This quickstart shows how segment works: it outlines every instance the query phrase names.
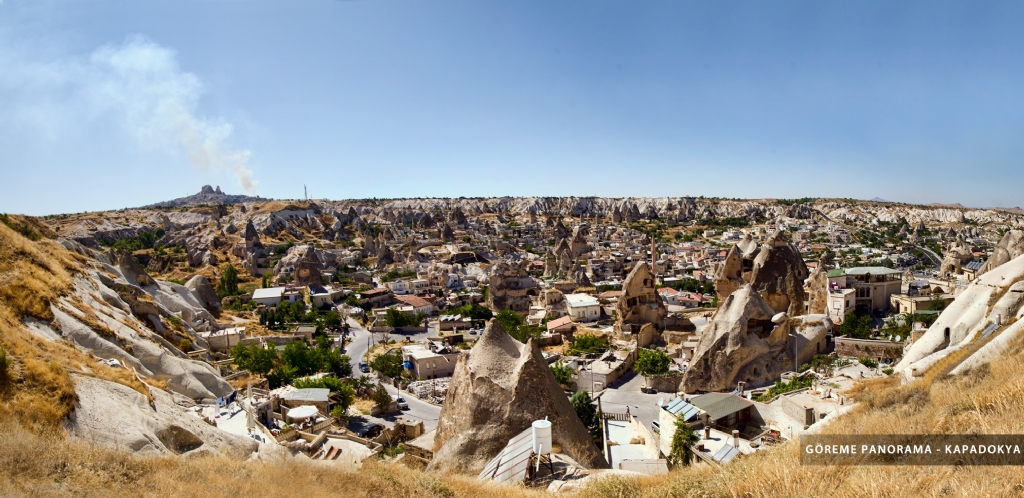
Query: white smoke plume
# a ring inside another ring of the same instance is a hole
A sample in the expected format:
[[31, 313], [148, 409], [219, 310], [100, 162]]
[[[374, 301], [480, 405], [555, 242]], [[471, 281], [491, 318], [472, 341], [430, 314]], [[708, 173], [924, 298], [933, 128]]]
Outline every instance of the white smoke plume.
[[[236, 150], [227, 143], [233, 129], [229, 123], [199, 116], [197, 110], [203, 87], [198, 77], [180, 68], [174, 51], [159, 45], [141, 36], [131, 36], [123, 44], [100, 47], [87, 58], [64, 60], [48, 64], [30, 64], [19, 67], [7, 78], [7, 82], [28, 85], [33, 95], [22, 96], [20, 113], [25, 120], [52, 128], [54, 120], [70, 122], [84, 118], [100, 124], [111, 118], [144, 148], [156, 148], [183, 154], [197, 170], [204, 172], [233, 174], [246, 193], [255, 194], [258, 184], [248, 166], [249, 150]], [[33, 108], [32, 96], [41, 96]], [[46, 123], [40, 123], [39, 115], [45, 116]]]

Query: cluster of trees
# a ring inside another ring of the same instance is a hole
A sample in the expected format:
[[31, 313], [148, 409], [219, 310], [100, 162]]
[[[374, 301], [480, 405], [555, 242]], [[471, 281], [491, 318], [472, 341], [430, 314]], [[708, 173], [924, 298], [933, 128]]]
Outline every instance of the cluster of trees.
[[351, 359], [336, 349], [330, 349], [331, 341], [326, 335], [318, 335], [315, 346], [311, 347], [301, 340], [294, 341], [286, 345], [280, 355], [274, 345], [268, 343], [267, 348], [257, 344], [237, 344], [231, 352], [234, 362], [238, 367], [267, 378], [273, 388], [286, 384], [297, 378], [323, 372], [333, 373], [340, 377], [351, 376]]
[[218, 297], [223, 298], [227, 296], [234, 296], [239, 294], [239, 290], [238, 286], [239, 280], [237, 269], [233, 265], [229, 264], [220, 278], [216, 290]]
[[811, 386], [814, 378], [813, 375], [804, 375], [794, 378], [788, 382], [776, 381], [773, 387], [754, 400], [761, 402], [767, 402], [778, 395], [806, 388]]
[[308, 323], [315, 324], [318, 331], [322, 331], [324, 327], [339, 327], [343, 324], [340, 315], [336, 312], [331, 310], [323, 311], [315, 309], [307, 312], [303, 303], [282, 302], [274, 308], [267, 309], [260, 313], [259, 323], [271, 329], [278, 330], [284, 328], [285, 324], [292, 323]]
[[695, 279], [686, 279], [670, 286], [676, 289], [689, 292], [693, 292], [701, 294], [715, 294], [714, 284], [713, 282], [701, 283]]
[[394, 379], [400, 377], [404, 370], [401, 354], [396, 352], [389, 352], [378, 355], [367, 365], [373, 370], [384, 376]]
[[356, 388], [354, 379], [349, 378], [341, 379], [334, 377], [321, 377], [316, 379], [304, 378], [295, 380], [293, 384], [296, 388], [302, 389], [311, 388], [328, 388], [336, 400], [335, 408], [332, 411], [332, 415], [339, 418], [344, 418], [348, 408], [354, 403], [356, 395]]
[[855, 338], [861, 338], [866, 339], [872, 337], [871, 318], [868, 314], [864, 314], [857, 312], [846, 316], [840, 327], [840, 335]]
[[489, 320], [494, 316], [492, 311], [486, 307], [476, 303], [469, 304], [450, 309], [445, 313], [452, 315], [460, 315], [471, 319], [472, 320]]
[[380, 277], [380, 282], [385, 283], [396, 280], [401, 278], [414, 277], [417, 275], [415, 271], [407, 270], [391, 270]]
[[571, 367], [559, 360], [549, 367], [554, 377], [561, 387], [566, 388], [572, 388], [573, 384], [572, 377], [573, 372]]
[[164, 236], [165, 232], [161, 227], [154, 231], [144, 231], [134, 238], [128, 238], [118, 239], [113, 243], [108, 245], [119, 252], [131, 252], [143, 249], [149, 249], [154, 248], [156, 242]]
[[586, 390], [582, 390], [574, 394], [570, 399], [570, 403], [580, 420], [590, 433], [592, 437], [596, 439], [600, 437], [600, 423], [596, 408], [590, 395]]
[[386, 310], [385, 324], [390, 327], [410, 327], [419, 326], [426, 318], [425, 313], [419, 312], [415, 315], [403, 312], [394, 308], [390, 308]]
[[588, 354], [598, 354], [603, 353], [609, 349], [609, 342], [606, 337], [593, 334], [582, 334], [574, 337], [572, 341], [571, 346], [567, 352], [569, 355], [580, 356]]
[[546, 329], [540, 326], [526, 324], [525, 319], [521, 316], [510, 309], [499, 311], [495, 318], [510, 335], [519, 342], [525, 343], [530, 339], [538, 339]]

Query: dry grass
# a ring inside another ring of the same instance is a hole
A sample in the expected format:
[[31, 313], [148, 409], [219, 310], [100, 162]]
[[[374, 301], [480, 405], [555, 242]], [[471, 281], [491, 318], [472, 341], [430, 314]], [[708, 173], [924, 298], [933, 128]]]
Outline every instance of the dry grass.
[[[585, 496], [647, 497], [674, 496], [732, 496], [755, 497], [796, 496], [932, 496], [940, 497], [1024, 496], [1024, 474], [1014, 467], [998, 467], [800, 466], [798, 444], [788, 444], [779, 449], [742, 458], [717, 473], [707, 467], [681, 470], [667, 476], [635, 479], [614, 478], [591, 486]], [[853, 394], [864, 401], [858, 408], [823, 428], [823, 434], [901, 434], [1022, 433], [1024, 423], [1024, 341], [1018, 341], [1007, 354], [985, 367], [958, 377], [939, 376], [929, 371], [922, 380], [903, 386], [889, 379], [862, 383]], [[949, 364], [936, 367], [948, 371]]]
[[150, 458], [133, 455], [63, 438], [59, 433], [35, 434], [15, 426], [0, 427], [0, 465], [5, 475], [0, 481], [0, 496], [179, 496], [203, 497], [302, 496], [306, 498], [331, 497], [439, 497], [478, 496], [511, 497], [537, 495], [521, 489], [493, 486], [483, 487], [471, 477], [428, 475], [399, 465], [370, 463], [358, 471], [299, 460], [291, 460], [273, 464], [252, 463], [221, 457], [185, 459], [176, 457]]
[[[62, 297], [76, 299], [71, 292], [74, 275], [86, 259], [48, 239], [33, 241], [0, 223], [0, 343], [6, 350], [11, 361], [8, 378], [0, 388], [0, 419], [13, 419], [36, 430], [57, 427], [72, 411], [77, 399], [69, 372], [78, 372], [123, 384], [144, 393], [149, 392], [129, 371], [99, 365], [95, 359], [63, 341], [53, 342], [41, 339], [22, 329], [22, 320], [30, 317], [45, 321], [54, 320], [50, 307]], [[112, 334], [97, 318], [90, 308], [83, 305], [83, 323], [102, 333]], [[30, 217], [17, 217], [23, 222], [36, 228], [42, 235], [54, 234]]]

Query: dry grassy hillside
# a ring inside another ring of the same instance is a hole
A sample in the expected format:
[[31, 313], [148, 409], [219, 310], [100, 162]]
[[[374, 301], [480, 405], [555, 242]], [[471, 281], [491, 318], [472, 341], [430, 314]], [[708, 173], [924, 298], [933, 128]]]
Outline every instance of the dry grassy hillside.
[[[69, 372], [85, 373], [132, 385], [123, 372], [99, 367], [86, 355], [63, 343], [48, 343], [35, 338], [21, 325], [23, 319], [52, 320], [48, 306], [71, 288], [73, 275], [89, 262], [48, 239], [33, 220], [12, 217], [0, 225], [0, 343], [7, 352], [7, 367], [0, 371], [0, 473], [0, 496], [350, 496], [354, 497], [455, 496], [540, 496], [546, 492], [481, 484], [469, 477], [432, 475], [395, 465], [379, 464], [352, 471], [296, 459], [276, 464], [233, 460], [222, 457], [193, 458], [149, 458], [102, 448], [65, 437], [59, 423], [74, 408], [75, 396]], [[1024, 496], [1024, 476], [1017, 467], [802, 467], [795, 443], [740, 459], [722, 470], [703, 467], [678, 470], [667, 476], [643, 478], [612, 477], [594, 482], [577, 495], [604, 497], [719, 496], [765, 497], [778, 496]], [[1022, 433], [1024, 421], [1024, 342], [1019, 342], [988, 367], [954, 379], [940, 375], [950, 367], [946, 363], [913, 384], [901, 387], [891, 380], [861, 384], [855, 394], [863, 403], [852, 413], [833, 421], [823, 432], [836, 434], [889, 433]]]

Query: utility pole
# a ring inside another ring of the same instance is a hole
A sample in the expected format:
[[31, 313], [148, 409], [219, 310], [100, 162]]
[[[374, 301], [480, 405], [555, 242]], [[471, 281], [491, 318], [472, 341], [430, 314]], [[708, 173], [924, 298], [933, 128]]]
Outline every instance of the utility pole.
[[794, 373], [799, 373], [798, 369], [797, 348], [797, 339], [798, 335], [790, 332], [789, 336], [793, 338], [794, 344]]
[[304, 193], [305, 201], [308, 202], [308, 190], [305, 184], [304, 187]]

